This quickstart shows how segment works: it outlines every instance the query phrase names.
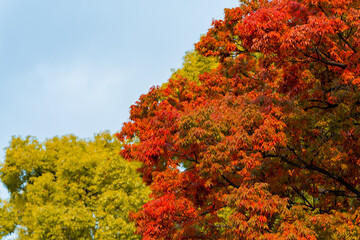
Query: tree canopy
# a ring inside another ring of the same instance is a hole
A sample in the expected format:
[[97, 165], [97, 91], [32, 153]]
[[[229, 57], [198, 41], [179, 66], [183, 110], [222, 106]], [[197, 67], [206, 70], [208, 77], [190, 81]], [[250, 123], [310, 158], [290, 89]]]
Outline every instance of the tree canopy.
[[172, 77], [163, 87], [153, 87], [131, 107], [130, 121], [124, 124], [118, 138], [122, 140], [137, 138], [138, 142], [125, 144], [121, 154], [127, 159], [136, 159], [144, 163], [141, 169], [145, 181], [151, 186], [153, 199], [147, 203], [133, 216], [137, 224], [137, 231], [146, 239], [357, 239], [360, 234], [360, 90], [359, 64], [360, 38], [360, 2], [356, 0], [243, 0], [238, 8], [225, 9], [225, 19], [214, 20], [212, 26], [196, 45], [196, 51], [205, 56], [215, 57], [220, 64], [213, 70], [201, 73], [196, 77]]
[[118, 155], [123, 145], [106, 131], [96, 135], [93, 140], [83, 140], [71, 135], [49, 139], [41, 143], [33, 137], [20, 138], [15, 136], [6, 150], [5, 162], [0, 169], [0, 178], [11, 194], [10, 200], [1, 202], [0, 214], [0, 238], [16, 230], [20, 239], [140, 239], [138, 235], [134, 234], [135, 224], [129, 220], [129, 213], [136, 211], [147, 201], [150, 190], [144, 185], [139, 173], [135, 170], [142, 165], [138, 162], [127, 162]]
[[217, 67], [219, 63], [215, 57], [205, 57], [198, 53], [198, 52], [194, 50], [192, 51], [187, 51], [183, 59], [183, 63], [181, 68], [177, 69], [172, 69], [172, 78], [181, 77], [185, 78], [189, 81], [194, 81], [198, 83], [199, 83], [199, 76], [204, 73], [209, 72]]

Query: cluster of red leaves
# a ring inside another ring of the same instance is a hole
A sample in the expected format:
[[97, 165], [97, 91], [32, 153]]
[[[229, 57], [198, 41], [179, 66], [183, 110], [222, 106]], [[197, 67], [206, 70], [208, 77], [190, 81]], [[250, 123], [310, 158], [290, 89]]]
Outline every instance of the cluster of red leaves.
[[359, 62], [360, 40], [360, 1], [356, 0], [251, 0], [245, 1], [237, 8], [225, 10], [225, 19], [213, 21], [213, 26], [195, 47], [202, 55], [218, 57], [220, 64], [217, 69], [199, 76], [200, 84], [180, 77], [170, 80], [165, 86], [153, 88], [131, 107], [130, 121], [125, 124], [118, 136], [120, 140], [133, 140], [124, 146], [122, 154], [125, 158], [140, 160], [145, 164], [140, 170], [146, 182], [151, 186], [153, 199], [138, 212], [133, 215], [138, 227], [138, 231], [146, 239], [345, 239], [358, 236], [360, 232], [360, 126], [360, 66]]

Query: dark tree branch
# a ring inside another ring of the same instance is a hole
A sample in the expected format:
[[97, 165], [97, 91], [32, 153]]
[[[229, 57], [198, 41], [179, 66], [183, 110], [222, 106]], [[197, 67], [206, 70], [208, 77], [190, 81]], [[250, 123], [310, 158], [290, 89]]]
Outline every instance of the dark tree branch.
[[316, 53], [318, 57], [317, 58], [305, 53], [304, 54], [304, 55], [314, 59], [328, 65], [333, 66], [339, 67], [343, 69], [344, 69], [348, 66], [345, 64], [336, 62], [332, 60], [327, 59], [325, 54], [321, 52], [317, 49], [308, 49]]
[[[348, 46], [351, 48], [354, 53], [357, 53], [357, 50], [346, 40], [348, 39], [345, 39], [341, 33], [337, 33], [337, 34], [342, 41]], [[329, 14], [322, 8], [321, 4], [319, 4], [319, 9], [324, 13], [327, 18], [329, 18]], [[345, 20], [343, 18], [342, 15], [340, 19], [343, 21]]]
[[323, 63], [327, 65], [339, 67], [343, 69], [344, 69], [348, 66], [346, 64], [340, 63], [324, 58], [318, 50], [314, 49], [308, 49], [314, 52], [319, 56], [317, 57], [315, 57], [309, 54], [298, 48], [298, 52], [299, 51], [306, 57], [311, 58], [315, 60]]
[[301, 158], [301, 157], [297, 155], [294, 149], [290, 148], [289, 148], [294, 154], [301, 163], [301, 164], [288, 160], [286, 156], [269, 154], [263, 154], [264, 157], [275, 157], [279, 158], [284, 162], [301, 169], [305, 169], [315, 171], [323, 174], [329, 178], [335, 180], [357, 196], [357, 198], [360, 198], [360, 191], [358, 190], [344, 179], [324, 169], [317, 166], [312, 163], [308, 163]]
[[348, 46], [351, 48], [354, 53], [357, 53], [357, 50], [343, 37], [341, 33], [337, 33], [337, 34], [342, 41]]
[[230, 185], [235, 188], [239, 188], [239, 186], [238, 186], [230, 181], [230, 180], [223, 175], [222, 177], [223, 177], [226, 182]]
[[320, 194], [326, 194], [338, 196], [350, 198], [357, 198], [356, 196], [352, 195], [346, 194], [346, 192], [342, 190], [333, 190], [325, 189], [318, 187], [318, 190]]
[[306, 111], [310, 109], [316, 108], [324, 110], [338, 107], [338, 104], [334, 104], [326, 103], [329, 105], [325, 106], [311, 106], [304, 108], [304, 111]]
[[294, 188], [293, 186], [292, 188], [296, 194], [300, 196], [304, 201], [305, 202], [307, 203], [305, 204], [304, 205], [312, 209], [313, 210], [315, 210], [315, 208], [309, 201], [299, 190]]

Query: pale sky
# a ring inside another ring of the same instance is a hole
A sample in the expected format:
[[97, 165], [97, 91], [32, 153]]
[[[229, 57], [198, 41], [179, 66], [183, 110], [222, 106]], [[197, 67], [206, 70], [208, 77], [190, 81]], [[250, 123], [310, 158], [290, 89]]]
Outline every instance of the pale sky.
[[[24, 137], [28, 135], [36, 136], [40, 140], [71, 133], [83, 138], [88, 138], [103, 130], [109, 130], [113, 133], [117, 132], [129, 116], [129, 107], [152, 86], [166, 82], [171, 73], [170, 68], [180, 68], [185, 51], [193, 49], [193, 44], [197, 42], [201, 34], [205, 34], [213, 19], [223, 19], [224, 9], [238, 6], [238, 0], [68, 0], [55, 1], [43, 0], [0, 0], [0, 162], [4, 161], [5, 154], [4, 150], [13, 135]], [[0, 199], [8, 198], [7, 192], [1, 185], [0, 190]]]

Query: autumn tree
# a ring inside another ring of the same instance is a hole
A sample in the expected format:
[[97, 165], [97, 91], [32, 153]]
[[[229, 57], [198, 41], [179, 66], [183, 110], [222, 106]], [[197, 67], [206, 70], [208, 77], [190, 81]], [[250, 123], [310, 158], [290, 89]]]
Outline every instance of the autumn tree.
[[250, 0], [241, 2], [239, 7], [225, 10], [225, 19], [213, 21], [212, 26], [196, 45], [196, 50], [204, 56], [216, 57], [220, 64], [216, 69], [198, 76], [198, 81], [184, 77], [172, 77], [164, 87], [153, 87], [131, 107], [129, 122], [125, 123], [118, 136], [120, 140], [138, 138], [138, 142], [125, 145], [121, 155], [128, 159], [137, 159], [145, 164], [141, 169], [144, 179], [152, 188], [152, 200], [133, 216], [137, 222], [138, 232], [146, 239], [357, 239], [360, 234], [360, 90], [359, 62], [360, 40], [360, 2], [356, 0]]
[[140, 239], [135, 233], [135, 225], [128, 218], [129, 212], [136, 211], [148, 200], [149, 190], [142, 182], [140, 175], [136, 170], [141, 165], [137, 162], [129, 163], [121, 158], [118, 153], [122, 149], [119, 141], [108, 133], [104, 132], [96, 135], [94, 140], [83, 140], [71, 135], [49, 139], [41, 143], [33, 137], [22, 138], [14, 137], [6, 151], [5, 163], [0, 168], [1, 179], [11, 194], [9, 202], [3, 201], [0, 210], [0, 238], [16, 230], [20, 239]]

